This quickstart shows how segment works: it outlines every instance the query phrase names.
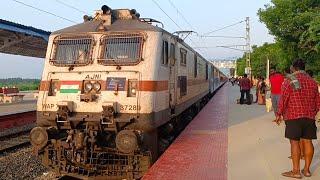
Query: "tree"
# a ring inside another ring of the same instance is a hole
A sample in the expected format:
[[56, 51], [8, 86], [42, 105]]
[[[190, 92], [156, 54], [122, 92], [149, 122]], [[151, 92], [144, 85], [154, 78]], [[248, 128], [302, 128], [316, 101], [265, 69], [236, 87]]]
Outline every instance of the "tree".
[[[251, 60], [252, 74], [257, 77], [257, 76], [261, 76], [265, 77], [266, 75], [266, 71], [267, 59], [271, 60], [270, 61], [270, 65], [274, 67], [279, 71], [284, 72], [284, 71], [289, 65], [289, 63], [287, 55], [283, 50], [281, 46], [281, 43], [266, 43], [259, 47], [255, 45], [253, 46], [252, 47]], [[241, 75], [241, 73], [244, 73], [245, 63], [245, 57], [243, 57], [238, 59], [237, 64], [237, 69], [238, 75]]]
[[307, 62], [307, 68], [313, 70], [316, 74], [320, 75], [320, 66], [319, 62], [320, 56], [320, 8], [320, 0], [272, 0], [271, 4], [265, 5], [264, 9], [259, 9], [258, 14], [261, 22], [265, 23], [270, 33], [276, 37], [276, 44], [280, 45], [280, 46], [284, 53], [286, 62], [282, 62], [284, 66], [284, 64], [288, 64], [295, 58], [299, 57], [305, 59]]
[[245, 70], [246, 64], [245, 57], [241, 57], [243, 58], [238, 58], [236, 64], [236, 71], [238, 76], [243, 76], [244, 72], [245, 74]]

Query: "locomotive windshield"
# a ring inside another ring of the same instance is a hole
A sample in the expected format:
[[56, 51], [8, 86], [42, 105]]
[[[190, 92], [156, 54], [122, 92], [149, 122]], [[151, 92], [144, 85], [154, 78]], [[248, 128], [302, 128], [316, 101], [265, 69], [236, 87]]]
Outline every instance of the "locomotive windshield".
[[123, 34], [121, 35], [114, 35], [104, 36], [102, 40], [102, 49], [99, 62], [103, 64], [114, 65], [125, 64], [123, 65], [130, 64], [134, 64], [138, 63], [141, 59], [142, 58], [142, 54], [143, 36], [138, 34], [133, 34], [129, 35], [127, 34]]
[[52, 59], [49, 61], [51, 62], [55, 65], [60, 66], [67, 65], [65, 66], [72, 65], [86, 65], [90, 63], [92, 58], [91, 59], [93, 41], [92, 39], [88, 37], [84, 37], [84, 38], [73, 39], [69, 38], [59, 38], [54, 41], [54, 53]]

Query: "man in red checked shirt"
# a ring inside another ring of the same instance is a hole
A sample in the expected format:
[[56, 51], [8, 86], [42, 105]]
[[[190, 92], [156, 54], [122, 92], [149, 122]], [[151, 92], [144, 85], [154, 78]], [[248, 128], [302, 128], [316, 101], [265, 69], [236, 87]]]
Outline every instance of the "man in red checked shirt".
[[293, 74], [289, 75], [282, 85], [281, 95], [275, 121], [279, 125], [283, 119], [286, 125], [285, 133], [285, 137], [290, 140], [291, 148], [291, 152], [293, 167], [292, 171], [282, 173], [283, 176], [295, 178], [302, 178], [300, 171], [300, 155], [301, 157], [299, 141], [302, 141], [304, 148], [305, 166], [301, 171], [305, 177], [311, 177], [310, 168], [314, 152], [314, 148], [312, 143], [312, 139], [317, 139], [317, 128], [315, 122], [315, 117], [320, 107], [320, 99], [317, 84], [304, 70], [306, 65], [302, 59], [298, 59], [293, 62], [292, 67]]

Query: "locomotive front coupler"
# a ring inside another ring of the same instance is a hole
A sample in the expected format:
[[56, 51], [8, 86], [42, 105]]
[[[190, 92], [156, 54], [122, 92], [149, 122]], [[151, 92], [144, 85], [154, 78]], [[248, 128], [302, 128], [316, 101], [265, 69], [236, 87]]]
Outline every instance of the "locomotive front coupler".
[[67, 132], [68, 135], [65, 141], [64, 141], [66, 146], [65, 147], [65, 148], [70, 149], [70, 148], [76, 150], [86, 149], [88, 146], [89, 144], [92, 148], [96, 143], [97, 131], [94, 131], [90, 129], [89, 130], [88, 127], [85, 129], [81, 129], [83, 130], [77, 129], [72, 129], [68, 131]]
[[101, 124], [103, 125], [107, 125], [114, 124], [114, 120], [117, 114], [116, 107], [117, 107], [117, 103], [115, 102], [104, 102], [102, 105], [102, 109], [103, 109], [101, 113]]
[[67, 122], [68, 118], [69, 117], [71, 113], [73, 108], [72, 109], [73, 102], [71, 101], [61, 101], [57, 103], [58, 109], [56, 113], [56, 119], [57, 123], [62, 122]]

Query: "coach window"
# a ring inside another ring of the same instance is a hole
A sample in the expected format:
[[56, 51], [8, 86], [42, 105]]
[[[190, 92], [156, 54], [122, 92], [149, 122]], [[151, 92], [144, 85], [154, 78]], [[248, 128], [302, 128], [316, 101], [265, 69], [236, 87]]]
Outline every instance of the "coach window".
[[206, 62], [206, 80], [208, 80], [208, 64]]
[[171, 43], [170, 46], [170, 58], [173, 58], [174, 60], [175, 56], [175, 44]]
[[194, 54], [194, 77], [196, 78], [198, 73], [197, 70], [198, 72], [198, 67], [197, 56], [198, 55]]
[[180, 64], [186, 66], [187, 51], [185, 49], [181, 48], [180, 49]]
[[163, 41], [162, 52], [162, 63], [163, 65], [167, 65], [168, 63], [168, 59], [169, 51], [168, 42], [167, 41]]
[[187, 93], [187, 77], [185, 76], [178, 76], [179, 84], [178, 83], [180, 90], [180, 97], [185, 96]]

